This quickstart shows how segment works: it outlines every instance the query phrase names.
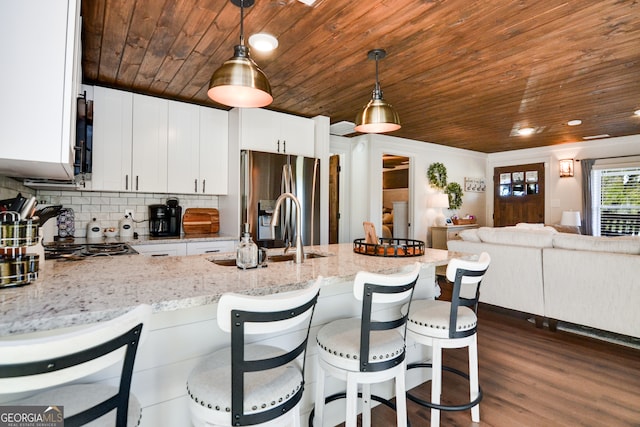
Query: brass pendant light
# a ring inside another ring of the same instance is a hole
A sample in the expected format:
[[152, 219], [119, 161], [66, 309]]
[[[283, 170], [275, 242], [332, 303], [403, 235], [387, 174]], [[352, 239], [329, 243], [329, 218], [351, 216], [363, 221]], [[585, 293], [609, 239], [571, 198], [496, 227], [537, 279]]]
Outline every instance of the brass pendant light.
[[269, 105], [273, 100], [269, 81], [263, 72], [249, 56], [249, 47], [245, 45], [243, 24], [244, 14], [244, 7], [250, 7], [254, 4], [254, 0], [231, 0], [232, 3], [241, 8], [240, 33], [240, 44], [234, 47], [234, 56], [227, 61], [213, 73], [207, 94], [213, 100], [221, 104], [233, 107], [257, 108]]
[[376, 62], [376, 80], [372, 98], [369, 102], [357, 115], [355, 121], [355, 131], [365, 133], [383, 133], [397, 130], [401, 128], [399, 117], [397, 113], [392, 106], [384, 100], [378, 77], [378, 60], [383, 59], [386, 55], [386, 51], [382, 49], [375, 49], [368, 52], [368, 59], [374, 59]]

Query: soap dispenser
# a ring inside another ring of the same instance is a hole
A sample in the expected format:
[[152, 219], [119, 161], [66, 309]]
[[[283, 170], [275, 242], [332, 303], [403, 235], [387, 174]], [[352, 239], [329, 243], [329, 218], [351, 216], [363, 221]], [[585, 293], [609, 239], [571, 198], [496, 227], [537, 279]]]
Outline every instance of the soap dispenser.
[[237, 249], [236, 264], [238, 268], [245, 269], [256, 268], [258, 264], [258, 247], [253, 241], [249, 232], [249, 223], [244, 223], [244, 231]]

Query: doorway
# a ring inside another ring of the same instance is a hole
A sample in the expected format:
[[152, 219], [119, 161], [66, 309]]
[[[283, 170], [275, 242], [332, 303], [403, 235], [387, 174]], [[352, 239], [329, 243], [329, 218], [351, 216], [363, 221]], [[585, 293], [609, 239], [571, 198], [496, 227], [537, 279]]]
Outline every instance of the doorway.
[[522, 165], [494, 168], [494, 215], [493, 222], [496, 227], [515, 225], [520, 222], [535, 223], [544, 223], [545, 203], [545, 176], [544, 163]]
[[382, 159], [382, 232], [379, 234], [384, 238], [398, 238], [405, 239], [409, 237], [409, 229], [410, 225], [409, 220], [409, 157], [390, 154], [383, 154]]

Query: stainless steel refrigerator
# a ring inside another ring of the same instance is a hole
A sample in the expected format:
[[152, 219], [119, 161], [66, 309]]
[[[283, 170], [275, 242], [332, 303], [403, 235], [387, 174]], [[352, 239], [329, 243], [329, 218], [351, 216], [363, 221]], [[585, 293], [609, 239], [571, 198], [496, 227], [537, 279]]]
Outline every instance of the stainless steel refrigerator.
[[252, 237], [259, 246], [271, 248], [285, 247], [287, 242], [294, 246], [296, 233], [301, 231], [295, 229], [296, 217], [296, 206], [290, 199], [285, 199], [280, 209], [280, 217], [274, 231], [270, 226], [276, 201], [280, 194], [287, 192], [293, 193], [300, 202], [301, 209], [302, 239], [303, 245], [319, 244], [320, 201], [320, 172], [319, 159], [291, 155], [268, 153], [253, 151], [241, 151], [241, 223], [249, 223]]

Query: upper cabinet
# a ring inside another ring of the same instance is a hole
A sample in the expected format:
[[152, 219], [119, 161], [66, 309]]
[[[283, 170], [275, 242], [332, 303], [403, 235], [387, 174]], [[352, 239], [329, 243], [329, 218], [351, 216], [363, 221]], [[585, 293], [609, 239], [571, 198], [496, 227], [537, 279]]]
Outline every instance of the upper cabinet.
[[168, 120], [169, 100], [142, 95], [133, 94], [133, 126], [132, 175], [133, 179], [132, 187], [133, 191], [167, 193], [168, 143]]
[[2, 55], [3, 65], [0, 69], [0, 88], [3, 106], [0, 121], [0, 174], [19, 177], [66, 179], [73, 178], [76, 103], [81, 79], [79, 70], [80, 58], [79, 44], [80, 34], [80, 0], [50, 0], [46, 1], [3, 1], [0, 6], [0, 37], [3, 41]]
[[132, 187], [132, 141], [133, 113], [133, 93], [105, 88], [96, 86], [93, 91], [94, 95], [94, 123], [92, 166], [92, 174], [90, 184], [92, 190], [115, 191], [130, 191]]
[[262, 109], [253, 108], [249, 109], [239, 109], [240, 143], [240, 149], [252, 150], [285, 154], [300, 155], [308, 157], [314, 157], [314, 123], [312, 119]]
[[226, 111], [205, 107], [199, 107], [200, 116], [199, 172], [201, 185], [198, 189], [201, 194], [207, 194], [224, 195], [228, 194], [228, 174], [229, 160], [228, 151], [229, 147], [228, 122], [228, 114]]
[[178, 102], [169, 101], [168, 150], [168, 189], [169, 193], [222, 195], [227, 193], [228, 143], [228, 119], [225, 111]]
[[90, 183], [91, 190], [221, 195], [228, 193], [228, 115], [226, 111], [95, 86], [94, 91], [94, 110], [93, 171]]
[[94, 91], [93, 164], [90, 186], [91, 190], [116, 191], [167, 192], [167, 128], [168, 104], [167, 100], [95, 86]]

